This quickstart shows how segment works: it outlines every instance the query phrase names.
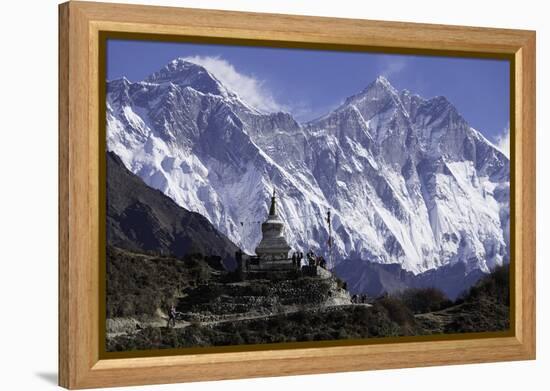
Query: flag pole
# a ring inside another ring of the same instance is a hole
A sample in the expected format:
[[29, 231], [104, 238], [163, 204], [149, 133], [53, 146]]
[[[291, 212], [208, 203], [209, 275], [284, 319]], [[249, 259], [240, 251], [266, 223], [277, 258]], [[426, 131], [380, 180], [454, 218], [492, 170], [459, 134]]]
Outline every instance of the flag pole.
[[332, 253], [332, 237], [331, 218], [331, 214], [330, 207], [327, 213], [327, 218], [329, 234], [329, 239], [328, 243], [329, 249], [329, 268], [330, 270], [333, 266]]

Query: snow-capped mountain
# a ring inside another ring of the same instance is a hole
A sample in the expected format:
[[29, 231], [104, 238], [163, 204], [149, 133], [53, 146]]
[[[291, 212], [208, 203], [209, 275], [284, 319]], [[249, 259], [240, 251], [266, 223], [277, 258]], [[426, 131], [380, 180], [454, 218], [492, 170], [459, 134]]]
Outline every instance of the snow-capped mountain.
[[261, 239], [260, 224], [267, 216], [270, 193], [275, 186], [279, 199], [279, 212], [286, 223], [287, 239], [293, 248], [305, 252], [310, 248], [327, 254], [328, 228], [325, 218], [329, 207], [332, 211], [334, 264], [349, 259], [383, 263], [398, 263], [413, 274], [462, 261], [468, 271], [479, 269], [485, 271], [508, 260], [509, 234], [509, 163], [507, 158], [477, 131], [470, 126], [445, 97], [426, 99], [407, 91], [396, 91], [385, 78], [380, 77], [356, 95], [349, 97], [339, 108], [314, 121], [300, 125], [288, 113], [264, 113], [250, 106], [203, 67], [177, 58], [141, 82], [131, 82], [124, 78], [107, 82], [107, 147], [120, 157], [128, 169], [187, 209], [201, 214], [230, 239], [251, 254]]

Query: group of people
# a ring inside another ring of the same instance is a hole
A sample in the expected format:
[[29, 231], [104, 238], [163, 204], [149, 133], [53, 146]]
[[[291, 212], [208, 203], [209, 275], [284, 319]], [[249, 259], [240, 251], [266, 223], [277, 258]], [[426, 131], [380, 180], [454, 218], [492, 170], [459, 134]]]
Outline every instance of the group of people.
[[[299, 269], [303, 266], [308, 266], [312, 267], [317, 266], [327, 269], [327, 262], [323, 256], [316, 256], [314, 252], [310, 249], [306, 254], [306, 259], [304, 260], [304, 252], [293, 252], [291, 257], [292, 263], [295, 267]], [[250, 257], [246, 256], [242, 256], [245, 254], [239, 248], [235, 253], [235, 259], [238, 266], [244, 268], [245, 270], [248, 269], [248, 265]]]
[[293, 265], [297, 268], [300, 268], [302, 265], [303, 256], [304, 256], [302, 252], [293, 252], [291, 257]]
[[305, 266], [319, 266], [326, 269], [327, 267], [327, 263], [323, 256], [316, 256], [313, 250], [309, 250], [306, 254], [307, 261], [304, 261], [304, 254], [301, 252], [293, 252], [291, 257], [293, 265], [298, 268]]
[[311, 249], [306, 255], [307, 257], [309, 266], [319, 266], [325, 269], [326, 269], [327, 265], [327, 263], [323, 256], [316, 256], [314, 252]]
[[367, 302], [367, 295], [365, 294], [357, 295], [359, 294], [353, 294], [351, 298], [352, 303], [357, 304], [366, 304]]

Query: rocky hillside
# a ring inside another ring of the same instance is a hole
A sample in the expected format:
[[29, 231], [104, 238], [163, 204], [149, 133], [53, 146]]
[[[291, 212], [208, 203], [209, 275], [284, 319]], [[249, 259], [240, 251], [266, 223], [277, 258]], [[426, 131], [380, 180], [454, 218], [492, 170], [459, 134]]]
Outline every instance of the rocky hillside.
[[179, 258], [150, 255], [109, 246], [107, 250], [107, 309], [107, 318], [130, 318], [139, 319], [144, 316], [153, 317], [157, 315], [159, 311], [164, 311], [172, 305], [176, 304], [177, 298], [182, 296], [184, 290], [197, 286], [211, 280], [213, 276], [219, 273], [220, 265], [219, 260], [215, 257], [209, 258], [194, 254]]
[[453, 302], [440, 291], [433, 288], [416, 288], [369, 300], [369, 304], [350, 303], [349, 298], [334, 280], [321, 278], [299, 278], [275, 280], [232, 281], [231, 274], [220, 275], [209, 283], [184, 289], [184, 293], [178, 301], [178, 309], [184, 313], [174, 328], [166, 328], [166, 319], [129, 322], [111, 318], [111, 325], [120, 327], [117, 333], [114, 326], [107, 338], [107, 347], [109, 351], [218, 346], [372, 338], [474, 332], [507, 331], [510, 326], [509, 272], [507, 267], [499, 267], [492, 273], [484, 277], [466, 293]]
[[[109, 247], [107, 262], [107, 346], [109, 350], [125, 350], [139, 348], [154, 348], [186, 346], [204, 346], [197, 335], [191, 336], [197, 328], [207, 333], [218, 328], [235, 327], [246, 328], [250, 322], [268, 322], [281, 317], [338, 312], [353, 305], [349, 294], [344, 288], [344, 284], [324, 268], [314, 275], [309, 272], [307, 276], [296, 270], [243, 280], [240, 273], [217, 270], [214, 258], [189, 255], [182, 259], [154, 256]], [[166, 333], [167, 313], [171, 305], [175, 305], [180, 314], [175, 328], [181, 333], [182, 342], [158, 346], [159, 340], [154, 341], [148, 340], [152, 333]], [[223, 332], [206, 344], [217, 345], [231, 344], [235, 337]], [[274, 330], [266, 330], [266, 335], [258, 334], [254, 337], [258, 343], [271, 343], [273, 338], [266, 336]], [[318, 324], [317, 328], [321, 331], [324, 325]], [[366, 308], [368, 304], [360, 304]]]

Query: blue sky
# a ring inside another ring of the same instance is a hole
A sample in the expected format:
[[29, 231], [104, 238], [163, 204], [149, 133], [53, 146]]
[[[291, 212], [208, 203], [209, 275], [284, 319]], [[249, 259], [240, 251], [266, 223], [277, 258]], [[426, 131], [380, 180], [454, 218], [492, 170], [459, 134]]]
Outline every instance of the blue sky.
[[509, 114], [509, 61], [499, 60], [382, 54], [372, 53], [273, 48], [122, 40], [109, 40], [107, 44], [107, 78], [111, 80], [124, 76], [133, 81], [139, 81], [177, 57], [187, 57], [204, 66], [248, 102], [261, 109], [272, 111], [282, 110], [291, 112], [301, 122], [319, 117], [339, 105], [345, 98], [362, 90], [379, 75], [385, 75], [396, 89], [407, 89], [426, 98], [441, 95], [446, 96], [457, 108], [471, 125], [505, 150], [508, 139]]

